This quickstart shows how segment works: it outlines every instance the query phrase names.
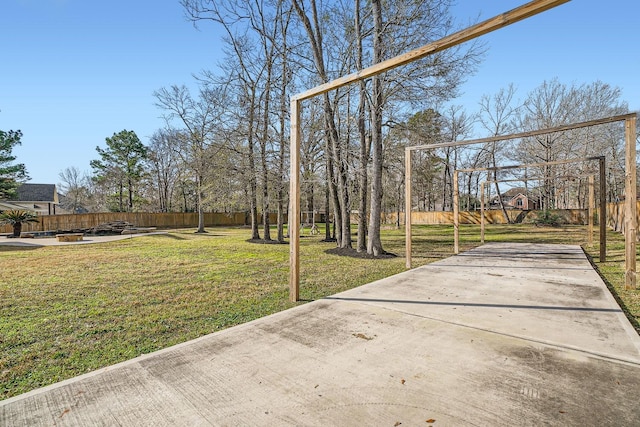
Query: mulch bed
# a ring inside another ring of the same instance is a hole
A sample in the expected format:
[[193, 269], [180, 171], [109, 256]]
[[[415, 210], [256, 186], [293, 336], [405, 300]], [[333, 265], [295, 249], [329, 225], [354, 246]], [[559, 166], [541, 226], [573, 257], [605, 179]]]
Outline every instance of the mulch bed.
[[375, 256], [366, 252], [358, 252], [357, 250], [350, 248], [337, 248], [337, 247], [325, 251], [325, 253], [334, 255], [351, 257], [355, 258], [366, 259], [381, 259], [396, 258], [397, 255], [387, 252], [378, 256]]
[[249, 239], [245, 241], [249, 242], [247, 243], [262, 244], [287, 244], [290, 242], [286, 241], [271, 240], [257, 239]]

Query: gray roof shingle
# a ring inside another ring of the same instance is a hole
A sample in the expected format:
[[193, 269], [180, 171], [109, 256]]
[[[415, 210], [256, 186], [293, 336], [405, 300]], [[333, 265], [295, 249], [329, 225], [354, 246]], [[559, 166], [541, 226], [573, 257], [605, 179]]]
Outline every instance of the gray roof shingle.
[[56, 203], [56, 184], [22, 184], [17, 189], [17, 201], [40, 202], [51, 202]]

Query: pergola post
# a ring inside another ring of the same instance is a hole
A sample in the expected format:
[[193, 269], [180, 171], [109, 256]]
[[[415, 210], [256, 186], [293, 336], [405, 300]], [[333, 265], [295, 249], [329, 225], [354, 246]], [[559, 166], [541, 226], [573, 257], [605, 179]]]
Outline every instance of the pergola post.
[[485, 201], [485, 183], [484, 181], [480, 183], [481, 203], [481, 216], [480, 220], [481, 224], [481, 243], [484, 244], [485, 240], [485, 207], [484, 209]]
[[593, 175], [588, 176], [588, 190], [589, 194], [588, 199], [588, 245], [593, 247], [594, 216], [594, 207], [595, 203], [594, 190], [595, 180]]
[[600, 204], [599, 211], [599, 256], [600, 262], [606, 262], [607, 250], [607, 235], [606, 212], [606, 170], [605, 157], [601, 156], [599, 159], [599, 188], [600, 196], [599, 200]]
[[406, 268], [410, 270], [412, 262], [412, 228], [411, 221], [412, 223], [411, 212], [412, 185], [411, 172], [411, 150], [407, 148], [405, 151], [405, 246]]
[[625, 119], [625, 226], [625, 289], [636, 289], [636, 245], [637, 231], [636, 172], [636, 116]]
[[291, 110], [290, 127], [290, 210], [289, 219], [290, 227], [289, 231], [290, 239], [290, 267], [289, 290], [289, 299], [293, 302], [299, 301], [299, 294], [300, 264], [299, 259], [300, 237], [300, 145], [301, 130], [300, 128], [301, 108], [301, 101], [292, 98], [290, 105]]
[[453, 210], [454, 234], [454, 253], [457, 254], [459, 253], [459, 190], [458, 175], [458, 171], [454, 171], [453, 178]]

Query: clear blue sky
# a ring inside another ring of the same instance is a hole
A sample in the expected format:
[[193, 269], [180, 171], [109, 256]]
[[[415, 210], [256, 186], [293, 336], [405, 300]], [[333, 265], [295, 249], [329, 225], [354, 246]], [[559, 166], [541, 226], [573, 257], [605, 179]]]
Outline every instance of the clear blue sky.
[[[153, 133], [163, 126], [161, 112], [154, 104], [153, 91], [175, 84], [194, 85], [193, 75], [204, 69], [215, 69], [220, 53], [219, 35], [211, 23], [201, 24], [198, 31], [187, 21], [177, 0], [2, 0], [0, 33], [2, 61], [0, 69], [0, 130], [21, 129], [24, 134], [22, 146], [15, 150], [19, 162], [25, 163], [33, 183], [59, 183], [59, 171], [72, 165], [90, 173], [89, 161], [98, 157], [95, 146], [104, 146], [105, 138], [124, 129], [134, 130], [145, 144]], [[518, 88], [519, 98], [545, 81], [556, 77], [563, 83], [589, 83], [599, 80], [622, 88], [623, 98], [633, 110], [640, 110], [640, 66], [638, 21], [640, 17], [640, 0], [574, 0], [547, 12], [483, 37], [490, 51], [477, 74], [469, 78], [463, 89], [464, 95], [455, 102], [474, 112], [482, 94], [491, 94], [513, 82]], [[459, 0], [453, 15], [464, 25], [477, 18], [485, 19], [524, 4], [526, 0]]]

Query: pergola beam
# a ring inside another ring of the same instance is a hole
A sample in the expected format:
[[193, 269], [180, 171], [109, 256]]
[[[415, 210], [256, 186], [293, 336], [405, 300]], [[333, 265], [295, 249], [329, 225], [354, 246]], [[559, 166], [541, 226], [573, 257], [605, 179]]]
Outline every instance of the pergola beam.
[[518, 169], [548, 166], [553, 166], [586, 161], [600, 160], [604, 156], [592, 156], [594, 157], [589, 157], [574, 159], [567, 159], [563, 160], [546, 162], [542, 162], [527, 164], [521, 164], [502, 166], [494, 167], [476, 168], [458, 169], [454, 172], [468, 172], [489, 171], [493, 171], [513, 169]]
[[406, 148], [414, 150], [418, 150], [442, 148], [459, 146], [472, 145], [482, 143], [487, 143], [503, 141], [513, 139], [517, 139], [553, 133], [593, 126], [616, 122], [628, 120], [636, 117], [636, 113], [630, 113], [628, 114], [620, 115], [572, 124], [537, 130], [500, 136], [491, 137], [469, 140], [448, 142], [423, 145], [418, 145]]
[[433, 54], [450, 48], [543, 12], [570, 1], [571, 0], [535, 0], [521, 6], [455, 33], [404, 54], [389, 59], [371, 66], [359, 71], [315, 87], [309, 90], [294, 95], [292, 99], [301, 100], [308, 99], [327, 92], [376, 75], [406, 64], [419, 60]]

